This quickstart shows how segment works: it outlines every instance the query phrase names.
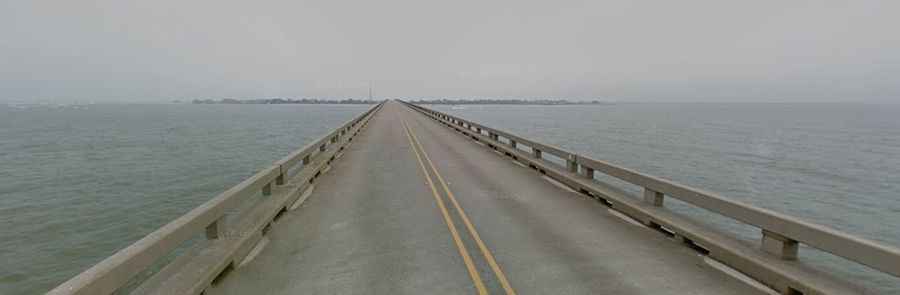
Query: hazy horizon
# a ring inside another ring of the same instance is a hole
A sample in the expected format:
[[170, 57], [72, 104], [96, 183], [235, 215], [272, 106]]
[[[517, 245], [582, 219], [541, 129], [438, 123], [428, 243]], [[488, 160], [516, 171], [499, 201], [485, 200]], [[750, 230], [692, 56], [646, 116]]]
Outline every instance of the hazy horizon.
[[131, 2], [103, 0], [70, 2], [6, 1], [0, 6], [0, 102], [168, 102], [175, 100], [237, 98], [367, 98], [370, 82], [374, 84], [375, 98], [495, 98], [593, 100], [626, 102], [900, 102], [900, 36], [895, 28], [900, 27], [900, 2], [886, 1], [725, 2], [698, 0], [659, 3], [626, 1], [580, 2], [464, 1], [431, 3], [403, 0], [382, 2], [284, 1], [266, 2], [179, 1]]

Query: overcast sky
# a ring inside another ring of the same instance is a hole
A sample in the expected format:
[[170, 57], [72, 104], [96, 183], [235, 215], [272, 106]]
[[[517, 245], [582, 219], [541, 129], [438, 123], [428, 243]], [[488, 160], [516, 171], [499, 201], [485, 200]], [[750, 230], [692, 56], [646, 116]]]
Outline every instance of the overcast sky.
[[497, 97], [593, 99], [630, 101], [900, 101], [900, 1], [786, 1], [782, 0], [578, 1], [431, 1], [413, 0], [351, 1], [330, 0], [224, 1], [220, 0], [88, 1], [0, 0], [0, 101], [164, 101], [195, 98], [326, 97], [365, 97], [370, 79], [379, 98], [460, 97]]

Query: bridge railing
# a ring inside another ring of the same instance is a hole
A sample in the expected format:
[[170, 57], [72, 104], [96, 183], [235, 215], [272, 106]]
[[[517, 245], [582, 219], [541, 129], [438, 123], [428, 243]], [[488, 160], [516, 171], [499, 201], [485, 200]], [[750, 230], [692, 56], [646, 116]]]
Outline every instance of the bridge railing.
[[[47, 294], [111, 294], [126, 285], [134, 277], [196, 235], [205, 233], [206, 238], [212, 241], [220, 241], [228, 231], [224, 221], [227, 214], [243, 201], [261, 193], [264, 197], [272, 194], [273, 186], [284, 185], [289, 171], [300, 163], [307, 164], [319, 157], [324, 157], [325, 151], [334, 146], [343, 147], [351, 138], [384, 103], [381, 103], [345, 123], [338, 128], [281, 159], [250, 177], [160, 228], [53, 289]], [[310, 178], [318, 176], [317, 172], [308, 174]], [[275, 216], [274, 212], [269, 212], [268, 216]], [[302, 180], [312, 182], [311, 178]]]
[[[484, 140], [490, 147], [504, 149], [510, 156], [523, 155], [530, 157], [527, 161], [543, 172], [558, 177], [560, 181], [581, 191], [595, 195], [607, 203], [650, 226], [658, 228], [664, 226], [665, 230], [691, 244], [696, 240], [717, 248], [712, 250], [731, 252], [726, 254], [716, 253], [734, 267], [759, 279], [784, 292], [821, 293], [822, 289], [816, 289], [817, 285], [798, 281], [815, 277], [803, 274], [791, 263], [778, 264], [785, 267], [760, 266], [765, 263], [774, 264], [765, 257], [761, 259], [733, 249], [725, 249], [724, 245], [733, 246], [737, 243], [727, 243], [712, 237], [717, 234], [698, 233], [695, 227], [662, 210], [664, 198], [671, 197], [760, 229], [762, 237], [759, 247], [767, 255], [786, 262], [798, 259], [799, 244], [804, 244], [867, 266], [884, 273], [900, 278], [900, 249], [839, 231], [825, 226], [808, 222], [781, 213], [740, 202], [706, 191], [650, 175], [534, 141], [474, 122], [416, 105], [405, 103], [411, 107], [478, 140]], [[629, 194], [606, 185], [599, 185], [594, 178], [596, 171], [643, 188], [642, 202], [634, 202], [622, 197]], [[565, 166], [557, 172], [542, 159], [546, 152], [565, 161]], [[518, 146], [530, 147], [531, 153], [526, 153]]]

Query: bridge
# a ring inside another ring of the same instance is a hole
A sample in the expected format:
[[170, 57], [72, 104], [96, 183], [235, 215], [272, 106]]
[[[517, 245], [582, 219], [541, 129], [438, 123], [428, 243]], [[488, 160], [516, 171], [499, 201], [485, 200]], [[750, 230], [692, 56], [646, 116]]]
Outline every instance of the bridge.
[[[574, 153], [427, 108], [396, 101], [387, 100], [316, 140], [51, 290], [48, 294], [374, 294], [867, 294], [873, 292], [856, 283], [807, 264], [800, 250], [808, 246], [895, 277], [900, 277], [900, 250], [800, 219]], [[754, 244], [666, 208], [666, 200], [675, 199], [758, 228], [761, 239]], [[600, 179], [601, 173], [640, 188], [638, 194]]]

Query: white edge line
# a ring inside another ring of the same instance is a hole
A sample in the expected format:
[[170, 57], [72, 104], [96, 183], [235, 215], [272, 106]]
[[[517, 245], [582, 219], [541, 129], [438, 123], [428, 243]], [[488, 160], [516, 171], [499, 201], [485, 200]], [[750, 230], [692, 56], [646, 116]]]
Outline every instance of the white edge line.
[[543, 178], [552, 184], [567, 191], [574, 193], [576, 193], [574, 190], [567, 186], [561, 183], [556, 180], [545, 175], [543, 175], [542, 178]]
[[513, 164], [514, 163], [520, 166], [525, 168], [529, 168], [529, 167], [516, 160], [513, 160]]
[[771, 289], [763, 284], [744, 274], [718, 261], [707, 256], [704, 256], [704, 262], [713, 268], [718, 270], [746, 284], [767, 294], [775, 295], [779, 295], [779, 293]]
[[237, 268], [239, 268], [250, 262], [257, 257], [269, 242], [269, 237], [263, 236], [261, 240], [260, 240], [243, 260], [238, 264]]
[[290, 206], [289, 210], [292, 211], [299, 207], [311, 194], [313, 190], [315, 187], [315, 185], [310, 185], [294, 203]]
[[627, 222], [627, 223], [641, 227], [645, 226], [636, 220], [616, 210], [612, 209], [607, 209], [609, 213]]

